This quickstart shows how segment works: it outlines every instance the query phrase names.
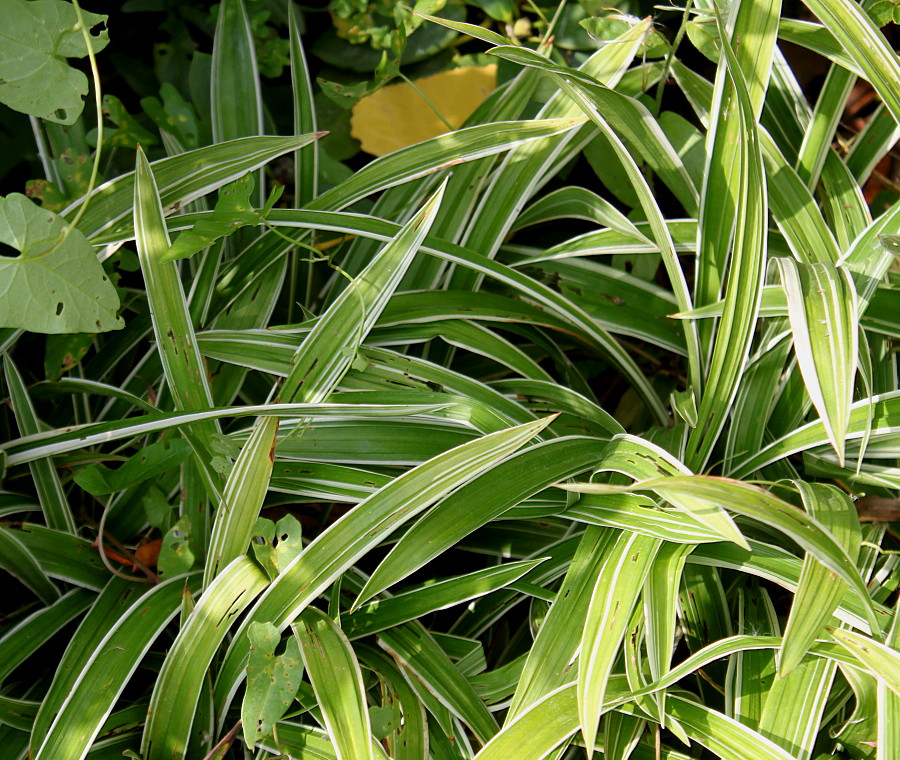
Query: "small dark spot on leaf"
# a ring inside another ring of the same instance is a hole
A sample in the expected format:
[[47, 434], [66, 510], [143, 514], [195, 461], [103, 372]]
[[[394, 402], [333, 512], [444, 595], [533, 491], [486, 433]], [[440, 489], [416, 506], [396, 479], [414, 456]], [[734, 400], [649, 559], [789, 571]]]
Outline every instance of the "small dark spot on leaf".
[[55, 111], [55, 116], [59, 119], [61, 120], [65, 120], [67, 116], [67, 111], [66, 113], [65, 109], [60, 108]]
[[60, 316], [63, 312], [64, 306], [63, 302], [58, 302], [56, 308], [56, 316]]

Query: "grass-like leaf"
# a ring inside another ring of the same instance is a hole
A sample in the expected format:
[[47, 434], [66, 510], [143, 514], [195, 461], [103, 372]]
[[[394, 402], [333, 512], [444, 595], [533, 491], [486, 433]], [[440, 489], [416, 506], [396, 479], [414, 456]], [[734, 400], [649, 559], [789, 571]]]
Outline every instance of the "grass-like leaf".
[[338, 760], [373, 760], [370, 719], [366, 703], [360, 666], [349, 642], [334, 621], [316, 608], [308, 607], [301, 614], [298, 621], [293, 627], [300, 645], [300, 651], [318, 701], [326, 728], [333, 743]]
[[841, 466], [844, 462], [844, 444], [847, 433], [857, 365], [858, 310], [855, 287], [847, 269], [826, 263], [798, 264], [791, 259], [776, 259], [785, 290], [796, 355], [808, 391], [814, 405], [819, 412]]

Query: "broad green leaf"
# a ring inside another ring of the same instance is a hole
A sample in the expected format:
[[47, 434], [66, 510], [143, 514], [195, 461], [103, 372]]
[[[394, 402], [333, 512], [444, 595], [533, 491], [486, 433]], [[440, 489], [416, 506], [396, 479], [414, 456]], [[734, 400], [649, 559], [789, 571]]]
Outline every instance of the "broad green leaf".
[[[84, 73], [68, 65], [65, 58], [84, 58], [88, 53], [75, 8], [70, 3], [54, 0], [35, 3], [24, 0], [1, 0], [0, 15], [5, 20], [0, 35], [0, 101], [15, 110], [60, 124], [74, 125], [81, 115], [88, 90], [88, 81]], [[82, 10], [81, 15], [90, 36], [92, 51], [97, 54], [109, 43], [106, 29], [90, 34], [97, 25], [105, 23], [108, 17]]]
[[[482, 472], [495, 465], [514, 452], [542, 430], [552, 419], [544, 419], [482, 437], [452, 449], [405, 473], [361, 503], [318, 536], [275, 580], [251, 612], [247, 622], [269, 621], [282, 628], [292, 621], [310, 602], [350, 566], [402, 524]], [[243, 671], [246, 654], [244, 643], [238, 635], [228, 655], [217, 684], [217, 704], [223, 705], [229, 701]]]
[[22, 328], [33, 332], [54, 333], [94, 333], [123, 328], [125, 322], [116, 315], [120, 305], [118, 295], [81, 231], [72, 229], [63, 242], [65, 223], [60, 216], [39, 207], [23, 195], [15, 193], [0, 199], [0, 242], [18, 252], [18, 256], [0, 255], [0, 326]]
[[274, 626], [264, 623], [254, 623], [248, 629], [251, 645], [247, 669], [247, 685], [241, 709], [242, 728], [247, 745], [253, 749], [259, 741], [272, 736], [274, 726], [283, 716], [293, 702], [302, 681], [303, 667], [297, 639], [289, 637], [284, 653], [276, 656], [275, 651], [282, 637]]
[[579, 23], [588, 33], [592, 38], [608, 44], [628, 30], [638, 28], [641, 32], [643, 37], [640, 51], [643, 56], [650, 58], [664, 57], [671, 48], [665, 37], [652, 27], [646, 28], [637, 17], [621, 14], [614, 14], [603, 17], [596, 16], [582, 19]]
[[[180, 577], [162, 583], [135, 601], [117, 621], [90, 655], [73, 687], [65, 696], [57, 714], [50, 716], [52, 720], [45, 739], [37, 750], [34, 760], [52, 760], [63, 757], [79, 760], [84, 758], [119, 696], [125, 688], [146, 652], [169, 622], [179, 611], [186, 578]], [[199, 587], [199, 576], [191, 576], [188, 587], [196, 591]]]
[[189, 447], [184, 441], [177, 439], [157, 442], [142, 448], [123, 462], [115, 470], [101, 465], [91, 465], [75, 473], [74, 480], [80, 487], [92, 494], [114, 494], [156, 477], [180, 464], [190, 453]]
[[194, 566], [197, 558], [192, 547], [197, 545], [196, 539], [191, 521], [188, 516], [183, 516], [163, 535], [157, 562], [159, 574], [166, 578], [183, 574], [190, 571]]
[[819, 413], [842, 467], [857, 365], [858, 307], [855, 287], [847, 269], [824, 262], [798, 265], [793, 259], [777, 258], [777, 263], [787, 299], [788, 311], [799, 367], [812, 402]]
[[643, 585], [661, 544], [660, 540], [633, 533], [622, 532], [614, 545], [608, 553], [596, 581], [582, 634], [578, 670], [578, 714], [582, 732], [587, 746], [594, 747], [597, 735], [597, 730], [606, 692], [607, 683], [627, 629], [632, 612], [639, 602]]
[[160, 257], [163, 262], [189, 257], [212, 245], [216, 241], [232, 234], [242, 227], [261, 224], [271, 207], [277, 201], [278, 193], [273, 192], [264, 208], [257, 211], [250, 197], [254, 187], [253, 174], [248, 175], [222, 188], [214, 209], [210, 217], [205, 217], [192, 228], [181, 233], [169, 249]]
[[262, 570], [246, 557], [239, 557], [220, 573], [206, 589], [169, 649], [155, 683], [141, 745], [141, 752], [147, 760], [176, 760], [185, 756], [195, 711], [184, 707], [196, 705], [206, 671], [219, 646], [228, 633], [232, 621], [248, 607], [269, 582]]
[[[302, 528], [300, 523], [292, 514], [287, 514], [275, 524], [265, 518], [259, 517], [252, 531], [254, 539], [252, 546], [255, 558], [262, 565], [269, 575], [270, 579], [274, 579], [297, 556], [302, 552]], [[263, 543], [259, 543], [258, 539], [262, 539]]]
[[326, 729], [334, 745], [338, 760], [374, 760], [371, 737], [371, 725], [359, 663], [349, 642], [334, 621], [324, 613], [313, 607], [306, 607], [293, 628], [300, 645], [300, 651], [320, 708]]

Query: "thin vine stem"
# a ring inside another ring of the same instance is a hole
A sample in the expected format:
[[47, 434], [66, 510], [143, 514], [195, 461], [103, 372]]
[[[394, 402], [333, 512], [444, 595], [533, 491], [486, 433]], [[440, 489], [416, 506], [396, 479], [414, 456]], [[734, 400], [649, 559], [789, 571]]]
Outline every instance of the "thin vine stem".
[[80, 30], [86, 45], [92, 76], [97, 124], [97, 144], [87, 190], [82, 203], [75, 217], [66, 227], [61, 237], [45, 255], [49, 255], [57, 250], [65, 243], [72, 231], [78, 225], [89, 205], [98, 178], [104, 133], [101, 85], [97, 63], [93, 48], [93, 42], [84, 19], [83, 13], [78, 0], [72, 0], [77, 18], [77, 26]]

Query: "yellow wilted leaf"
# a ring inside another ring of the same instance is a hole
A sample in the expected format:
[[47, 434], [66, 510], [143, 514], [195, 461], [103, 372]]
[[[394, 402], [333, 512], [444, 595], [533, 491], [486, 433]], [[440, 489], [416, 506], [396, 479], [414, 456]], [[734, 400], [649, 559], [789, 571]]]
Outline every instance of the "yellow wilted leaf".
[[[404, 82], [387, 86], [362, 99], [354, 106], [351, 119], [351, 135], [361, 142], [363, 150], [375, 156], [380, 156], [447, 132], [447, 128], [425, 100], [410, 84]], [[496, 63], [485, 66], [457, 68], [414, 81], [416, 86], [456, 130], [496, 87]]]

